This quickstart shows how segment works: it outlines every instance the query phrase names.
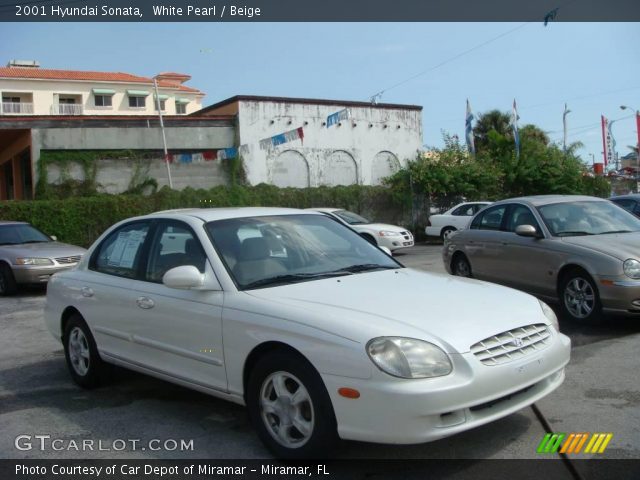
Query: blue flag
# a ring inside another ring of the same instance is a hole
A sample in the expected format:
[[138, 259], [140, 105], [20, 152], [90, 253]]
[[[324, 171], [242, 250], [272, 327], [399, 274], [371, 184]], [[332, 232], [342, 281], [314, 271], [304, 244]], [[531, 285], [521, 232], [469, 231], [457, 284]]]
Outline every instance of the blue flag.
[[518, 159], [520, 152], [520, 143], [517, 122], [519, 118], [517, 113], [516, 100], [514, 99], [513, 103], [511, 123], [512, 130], [514, 138], [515, 145], [516, 151], [516, 156]]
[[466, 109], [465, 130], [466, 144], [468, 149], [471, 154], [475, 154], [475, 146], [472, 125], [472, 120], [474, 119], [468, 99], [467, 98]]

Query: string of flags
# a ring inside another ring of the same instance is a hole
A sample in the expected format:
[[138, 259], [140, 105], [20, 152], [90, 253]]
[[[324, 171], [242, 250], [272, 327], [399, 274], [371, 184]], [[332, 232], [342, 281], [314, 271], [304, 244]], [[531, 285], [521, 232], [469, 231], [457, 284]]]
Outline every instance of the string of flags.
[[328, 128], [333, 125], [339, 123], [340, 121], [350, 119], [351, 115], [350, 109], [345, 108], [328, 116], [326, 122], [326, 127]]
[[298, 127], [298, 128], [279, 134], [263, 139], [259, 141], [259, 146], [261, 150], [266, 150], [288, 142], [294, 141], [299, 139], [302, 142], [304, 138], [304, 134], [303, 127]]
[[197, 163], [201, 163], [206, 161], [210, 161], [230, 159], [236, 157], [238, 154], [238, 149], [234, 147], [229, 148], [195, 153], [190, 153], [168, 154], [166, 159], [170, 163], [179, 163], [184, 164]]

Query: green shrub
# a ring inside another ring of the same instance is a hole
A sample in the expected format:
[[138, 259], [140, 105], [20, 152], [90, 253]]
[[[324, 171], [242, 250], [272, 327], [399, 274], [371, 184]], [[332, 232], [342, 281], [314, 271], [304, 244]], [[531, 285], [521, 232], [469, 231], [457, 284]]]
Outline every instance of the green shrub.
[[295, 208], [326, 207], [344, 208], [355, 211], [376, 220], [408, 226], [403, 206], [394, 200], [389, 189], [382, 187], [360, 186], [356, 185], [299, 189], [293, 188], [279, 188], [271, 185], [261, 184], [253, 187], [239, 186], [219, 186], [209, 190], [188, 188], [178, 192], [165, 187], [151, 195], [96, 195], [88, 197], [74, 197], [64, 200], [0, 201], [0, 219], [27, 221], [48, 234], [57, 236], [60, 241], [88, 247], [106, 228], [123, 219], [166, 209], [242, 206], [271, 206]]

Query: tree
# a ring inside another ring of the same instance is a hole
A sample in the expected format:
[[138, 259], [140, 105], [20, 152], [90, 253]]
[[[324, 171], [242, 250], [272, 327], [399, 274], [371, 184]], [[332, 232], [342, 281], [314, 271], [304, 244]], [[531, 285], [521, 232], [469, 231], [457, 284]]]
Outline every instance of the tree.
[[488, 112], [480, 114], [477, 119], [473, 131], [476, 149], [478, 151], [482, 151], [488, 147], [490, 140], [490, 132], [495, 132], [506, 137], [511, 135], [511, 129], [510, 122], [511, 116], [507, 113], [495, 109]]

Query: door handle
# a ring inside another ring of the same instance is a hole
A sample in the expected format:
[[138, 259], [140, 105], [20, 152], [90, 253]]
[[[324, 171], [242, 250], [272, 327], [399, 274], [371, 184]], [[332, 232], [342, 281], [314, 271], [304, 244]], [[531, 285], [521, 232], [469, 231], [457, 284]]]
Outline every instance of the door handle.
[[145, 309], [149, 309], [153, 308], [155, 304], [153, 300], [147, 297], [138, 297], [136, 301], [137, 305], [141, 308]]
[[81, 288], [81, 293], [83, 297], [89, 298], [94, 296], [94, 291], [89, 287], [85, 286]]

